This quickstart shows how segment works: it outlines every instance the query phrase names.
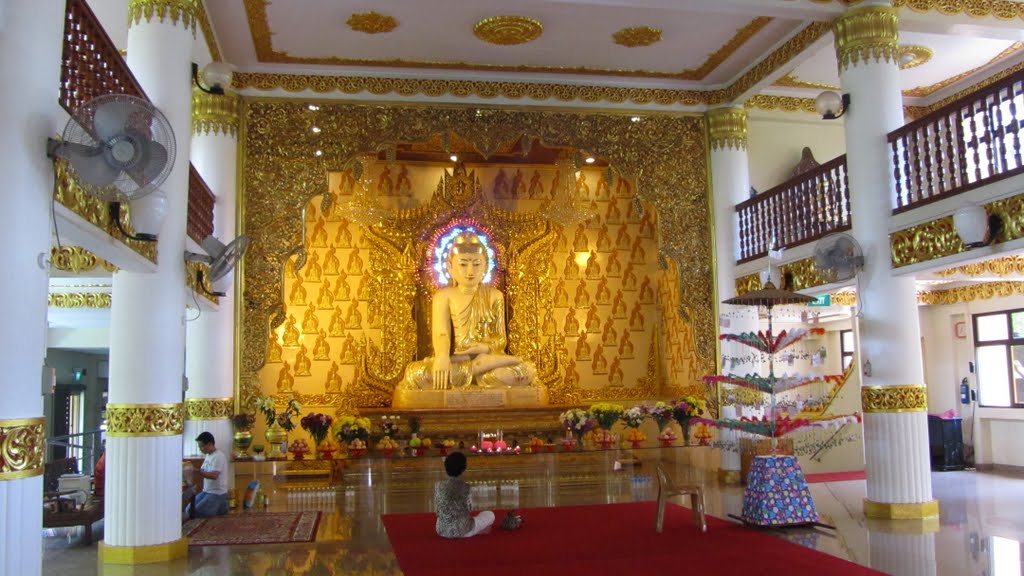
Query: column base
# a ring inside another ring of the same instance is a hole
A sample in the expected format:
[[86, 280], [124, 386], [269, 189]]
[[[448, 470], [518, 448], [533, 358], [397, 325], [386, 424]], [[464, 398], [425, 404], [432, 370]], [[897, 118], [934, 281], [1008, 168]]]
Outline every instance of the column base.
[[923, 503], [885, 503], [875, 502], [864, 498], [864, 512], [866, 517], [894, 520], [912, 520], [936, 518], [940, 515], [938, 501], [934, 499]]
[[102, 541], [99, 545], [100, 562], [104, 564], [130, 565], [160, 563], [187, 556], [188, 548], [188, 539], [183, 537], [175, 541], [156, 545], [138, 546], [111, 546]]
[[718, 481], [723, 484], [730, 485], [738, 485], [741, 481], [740, 471], [734, 470], [718, 469]]

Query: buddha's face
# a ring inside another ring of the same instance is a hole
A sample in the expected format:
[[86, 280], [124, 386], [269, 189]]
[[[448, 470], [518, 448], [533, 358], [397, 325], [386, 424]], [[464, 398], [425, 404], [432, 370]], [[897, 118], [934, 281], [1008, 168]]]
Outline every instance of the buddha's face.
[[464, 253], [462, 254], [452, 254], [449, 261], [449, 270], [457, 285], [464, 287], [477, 287], [482, 281], [487, 272], [487, 260], [486, 255], [479, 253]]

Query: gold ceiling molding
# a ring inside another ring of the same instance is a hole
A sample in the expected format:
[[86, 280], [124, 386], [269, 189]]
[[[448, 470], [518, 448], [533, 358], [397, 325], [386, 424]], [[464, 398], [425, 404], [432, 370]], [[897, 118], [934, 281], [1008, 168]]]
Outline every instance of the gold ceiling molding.
[[48, 294], [48, 307], [67, 309], [79, 309], [83, 308], [92, 309], [102, 309], [111, 307], [112, 298], [110, 293], [100, 292], [89, 292], [81, 293], [62, 292]]
[[912, 117], [919, 118], [941, 108], [970, 94], [973, 94], [990, 85], [1000, 81], [1024, 69], [1024, 62], [1021, 62], [1000, 71], [985, 79], [975, 84], [930, 105], [921, 107], [911, 107], [915, 113]]
[[138, 24], [143, 21], [150, 22], [154, 20], [160, 21], [169, 20], [175, 25], [180, 24], [190, 31], [195, 38], [199, 9], [202, 0], [129, 0], [128, 12], [130, 24]]
[[[937, 83], [927, 86], [918, 87], [903, 91], [903, 96], [916, 97], [926, 97], [936, 92], [965, 78], [969, 77], [990, 66], [1018, 53], [1024, 46], [1024, 42], [1015, 42], [1001, 52], [986, 63], [980, 66], [945, 79]], [[960, 93], [971, 92], [976, 90], [980, 87], [976, 85]], [[983, 82], [987, 83], [994, 80], [990, 78]], [[942, 101], [947, 102], [954, 100], [947, 98]]]
[[1007, 0], [893, 0], [892, 5], [897, 8], [906, 7], [914, 11], [923, 13], [937, 11], [945, 15], [951, 16], [965, 14], [973, 18], [993, 17], [1003, 20], [1024, 19], [1024, 3]]
[[744, 102], [745, 108], [757, 108], [765, 110], [779, 110], [790, 112], [803, 111], [817, 114], [815, 103], [815, 99], [785, 96], [761, 95], [756, 95]]
[[371, 34], [385, 33], [390, 32], [398, 26], [398, 22], [393, 16], [381, 14], [373, 11], [362, 13], [354, 13], [346, 20], [346, 24], [351, 30], [364, 33]]
[[98, 257], [82, 247], [74, 246], [51, 247], [51, 265], [58, 270], [77, 274], [100, 267], [109, 272], [117, 271], [117, 267]]
[[733, 107], [711, 109], [705, 113], [708, 120], [711, 150], [731, 148], [741, 150], [746, 150], [748, 141], [747, 134], [747, 113], [743, 108]]
[[196, 12], [200, 30], [201, 30], [206, 44], [210, 53], [212, 60], [218, 62], [222, 61], [222, 56], [204, 5], [201, 1], [197, 3], [197, 12]]
[[773, 85], [783, 87], [806, 88], [826, 90], [839, 90], [840, 87], [822, 83], [818, 83], [799, 80], [793, 73], [789, 73], [780, 78], [773, 83]]
[[955, 276], [959, 275], [972, 277], [988, 275], [1002, 276], [1019, 275], [1024, 275], [1024, 256], [1008, 256], [956, 267], [936, 272], [938, 276]]
[[45, 439], [45, 418], [0, 419], [0, 481], [8, 481], [43, 475]]
[[[88, 194], [77, 185], [67, 162], [62, 159], [56, 159], [54, 163], [55, 167], [55, 188], [54, 199], [68, 209], [88, 222], [122, 243], [135, 252], [152, 262], [156, 262], [156, 242], [142, 242], [125, 237], [110, 219], [108, 209], [108, 203]], [[133, 231], [129, 219], [129, 209], [126, 202], [122, 207], [122, 224], [126, 230]]]
[[195, 135], [212, 133], [216, 134], [220, 133], [237, 138], [237, 134], [241, 109], [241, 98], [236, 92], [228, 91], [221, 95], [209, 94], [193, 87], [192, 94], [192, 134]]
[[113, 437], [141, 437], [181, 435], [183, 431], [184, 413], [183, 403], [173, 404], [108, 404], [106, 409], [108, 421], [107, 435]]
[[648, 46], [660, 41], [662, 36], [662, 30], [645, 26], [639, 26], [635, 27], [629, 27], [621, 29], [612, 34], [614, 43], [626, 47], [637, 47]]
[[[702, 65], [695, 69], [686, 69], [679, 72], [662, 72], [642, 70], [623, 70], [577, 67], [535, 66], [520, 65], [516, 66], [473, 64], [462, 62], [448, 62], [356, 59], [333, 57], [299, 57], [274, 49], [266, 10], [267, 0], [243, 0], [258, 61], [270, 63], [291, 63], [346, 66], [368, 66], [455, 70], [468, 71], [537, 72], [582, 75], [597, 75], [660, 78], [687, 80], [700, 80], [712, 71], [769, 22], [770, 18], [756, 18], [742, 28], [720, 48], [710, 55]], [[458, 89], [453, 89], [452, 94], [464, 96]], [[239, 87], [237, 75], [232, 85]]]
[[[945, 216], [934, 220], [894, 232], [890, 236], [890, 245], [893, 268], [898, 268], [922, 262], [926, 262], [965, 251], [964, 245], [955, 230], [952, 216]], [[1024, 193], [984, 205], [988, 214], [997, 214], [1003, 219], [1004, 230], [993, 242], [997, 244], [1024, 237]]]
[[937, 305], [946, 305], [1024, 294], [1024, 281], [1001, 281], [997, 282], [989, 282], [953, 288], [945, 290], [924, 291], [918, 292], [918, 300], [920, 304]]
[[899, 45], [899, 55], [898, 59], [900, 69], [907, 69], [919, 66], [929, 61], [933, 55], [932, 49], [921, 45]]
[[230, 418], [234, 411], [233, 407], [234, 403], [233, 398], [187, 398], [185, 402], [186, 420], [225, 420]]
[[862, 386], [861, 391], [861, 398], [864, 413], [886, 413], [919, 412], [927, 410], [927, 393], [924, 385], [894, 385], [890, 386]]
[[485, 42], [497, 45], [516, 45], [528, 43], [540, 37], [543, 32], [543, 26], [539, 20], [521, 15], [500, 15], [481, 19], [474, 25], [473, 32], [476, 37]]
[[[241, 284], [244, 288], [240, 341], [239, 398], [244, 406], [259, 392], [258, 371], [266, 364], [268, 331], [284, 321], [283, 285], [286, 262], [303, 236], [302, 208], [314, 197], [327, 191], [328, 173], [359, 154], [398, 142], [422, 142], [448, 132], [457, 134], [485, 156], [524, 136], [551, 146], [586, 150], [597, 157], [605, 158], [627, 179], [644, 174], [637, 198], [650, 205], [657, 215], [660, 255], [675, 266], [682, 280], [678, 284], [678, 305], [689, 312], [701, 374], [713, 369], [715, 355], [709, 186], [706, 121], [703, 115], [652, 115], [633, 123], [629, 115], [557, 110], [478, 109], [469, 107], [354, 105], [350, 103], [321, 103], [319, 113], [321, 132], [316, 138], [308, 129], [306, 103], [278, 98], [274, 100], [245, 100], [242, 185], [243, 229], [252, 240]], [[363, 398], [391, 398], [391, 389], [370, 388], [361, 377], [359, 385], [347, 388], [338, 401], [341, 408]], [[532, 245], [515, 257], [520, 266], [539, 249]], [[325, 153], [320, 158], [309, 154], [314, 142]], [[535, 226], [535, 216], [509, 226]], [[374, 358], [366, 358], [364, 366], [376, 366]]]
[[863, 62], [886, 60], [898, 65], [898, 29], [899, 21], [896, 9], [884, 6], [865, 6], [848, 11], [835, 20], [833, 24], [836, 53], [840, 71]]

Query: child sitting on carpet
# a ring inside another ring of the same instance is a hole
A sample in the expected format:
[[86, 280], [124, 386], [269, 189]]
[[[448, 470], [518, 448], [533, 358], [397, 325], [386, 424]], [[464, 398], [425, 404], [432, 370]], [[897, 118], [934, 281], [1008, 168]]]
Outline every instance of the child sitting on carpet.
[[453, 452], [445, 458], [444, 465], [449, 478], [438, 482], [435, 488], [435, 501], [437, 513], [436, 528], [438, 535], [447, 538], [471, 537], [489, 529], [496, 517], [492, 511], [481, 511], [474, 517], [469, 513], [472, 508], [469, 485], [459, 478], [467, 466], [466, 456], [460, 452]]

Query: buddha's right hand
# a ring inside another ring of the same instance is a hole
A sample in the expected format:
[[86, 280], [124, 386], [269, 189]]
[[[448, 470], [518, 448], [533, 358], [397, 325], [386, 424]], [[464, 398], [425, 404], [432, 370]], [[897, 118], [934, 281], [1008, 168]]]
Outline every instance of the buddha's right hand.
[[432, 379], [433, 389], [438, 390], [448, 389], [450, 387], [451, 365], [451, 361], [450, 357], [444, 356], [438, 356], [434, 358], [432, 369]]

